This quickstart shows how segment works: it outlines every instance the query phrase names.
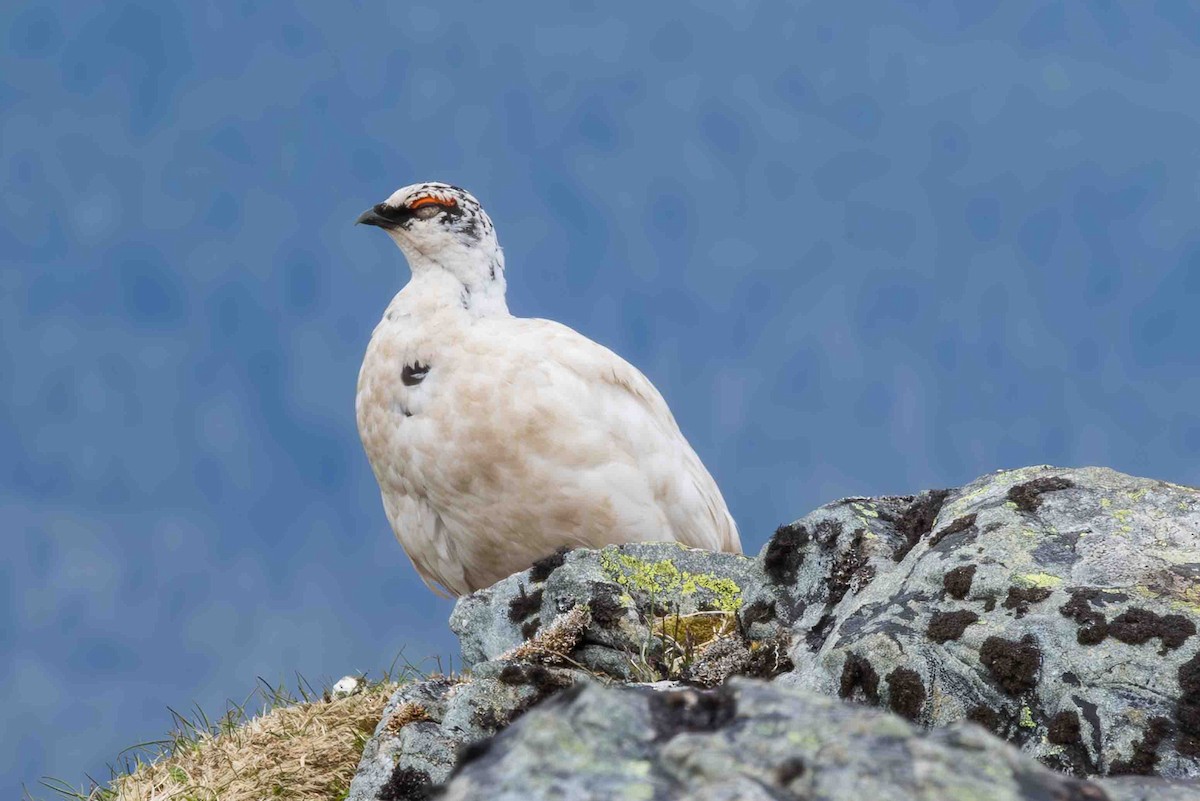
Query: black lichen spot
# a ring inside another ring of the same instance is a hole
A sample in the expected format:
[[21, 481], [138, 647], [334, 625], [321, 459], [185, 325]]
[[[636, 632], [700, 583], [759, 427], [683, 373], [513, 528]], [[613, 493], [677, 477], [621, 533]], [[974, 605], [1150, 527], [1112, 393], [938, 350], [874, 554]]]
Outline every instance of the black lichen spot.
[[388, 780], [379, 791], [378, 797], [379, 801], [422, 801], [431, 797], [433, 789], [433, 784], [428, 773], [412, 768], [397, 765], [392, 772]]
[[574, 685], [575, 679], [569, 674], [558, 671], [534, 669], [531, 673], [528, 683], [541, 693], [543, 697]]
[[671, 692], [650, 692], [648, 704], [651, 720], [659, 740], [669, 739], [682, 732], [702, 732], [717, 731], [733, 721], [737, 713], [737, 702], [733, 693], [726, 685], [710, 692], [691, 690]]
[[1181, 646], [1190, 637], [1196, 633], [1196, 626], [1192, 621], [1181, 615], [1174, 614], [1161, 616], [1151, 611], [1135, 607], [1127, 610], [1113, 620], [1108, 626], [1108, 633], [1116, 639], [1131, 645], [1140, 645], [1155, 637], [1159, 638], [1162, 644], [1161, 654]]
[[1158, 750], [1163, 740], [1170, 735], [1172, 727], [1170, 721], [1164, 717], [1156, 717], [1151, 720], [1140, 741], [1134, 743], [1132, 756], [1127, 760], [1117, 760], [1111, 763], [1109, 775], [1153, 775], [1158, 761]]
[[1063, 711], [1058, 713], [1050, 720], [1047, 732], [1047, 738], [1050, 743], [1065, 746], [1081, 742], [1081, 731], [1079, 718], [1077, 713], [1073, 711]]
[[839, 697], [846, 699], [851, 698], [856, 690], [860, 689], [868, 702], [873, 705], [879, 705], [878, 687], [879, 683], [878, 674], [867, 659], [857, 654], [851, 653], [846, 658], [840, 680]]
[[928, 637], [935, 642], [942, 643], [959, 639], [967, 627], [980, 619], [978, 614], [968, 610], [961, 610], [950, 612], [934, 612], [931, 616], [926, 632]]
[[827, 549], [835, 545], [839, 540], [843, 532], [843, 526], [841, 522], [825, 518], [818, 521], [815, 525], [811, 536], [812, 540], [822, 547]]
[[926, 692], [919, 674], [914, 670], [907, 668], [897, 668], [887, 675], [886, 680], [889, 690], [889, 707], [896, 713], [910, 720], [915, 721], [919, 715], [926, 699]]
[[509, 685], [518, 685], [526, 683], [526, 679], [528, 666], [517, 663], [512, 663], [505, 666], [501, 671], [497, 678], [501, 683]]
[[765, 601], [761, 599], [755, 601], [744, 608], [741, 612], [741, 623], [745, 626], [760, 622], [766, 622], [775, 619], [777, 614], [775, 601]]
[[911, 551], [914, 546], [930, 532], [943, 505], [950, 492], [948, 489], [926, 491], [917, 496], [913, 504], [908, 507], [896, 523], [896, 532], [905, 538], [905, 543], [893, 553], [893, 561], [900, 562]]
[[785, 787], [795, 780], [804, 776], [807, 771], [807, 766], [802, 758], [798, 757], [792, 757], [786, 759], [777, 766], [775, 770], [775, 779], [778, 784]]
[[1181, 732], [1176, 749], [1185, 756], [1200, 757], [1200, 651], [1192, 659], [1180, 666], [1177, 673], [1181, 692], [1175, 710], [1175, 718]]
[[1046, 588], [1034, 587], [1023, 588], [1017, 587], [1010, 587], [1003, 605], [1005, 609], [1015, 610], [1017, 619], [1023, 617], [1028, 611], [1030, 605], [1044, 601], [1050, 596], [1052, 591]]
[[965, 533], [975, 532], [976, 514], [973, 513], [956, 519], [946, 526], [934, 534], [930, 541], [930, 549], [935, 548], [943, 541], [949, 537]]
[[492, 707], [478, 707], [472, 712], [471, 722], [481, 730], [495, 732], [507, 726], [510, 720], [507, 710], [503, 713]]
[[[1046, 738], [1048, 742], [1061, 747], [1056, 754], [1046, 755], [1043, 760], [1049, 767], [1078, 776], [1093, 775], [1096, 771], [1095, 763], [1083, 742], [1080, 717], [1075, 710], [1065, 710], [1057, 713], [1048, 721]], [[1085, 715], [1089, 715], [1089, 721], [1098, 726], [1098, 721], [1093, 721], [1089, 714], [1094, 712], [1094, 707], [1084, 704]]]
[[867, 556], [863, 547], [866, 530], [860, 528], [855, 531], [854, 536], [846, 550], [835, 556], [833, 560], [828, 583], [828, 593], [827, 605], [832, 606], [840, 602], [850, 587], [855, 578], [863, 568], [867, 566]]
[[965, 599], [970, 592], [977, 566], [972, 564], [955, 568], [944, 574], [943, 585], [948, 595], [959, 600]]
[[535, 685], [542, 685], [552, 681], [554, 674], [546, 668], [540, 665], [520, 663], [508, 663], [497, 676], [497, 680], [504, 684], [511, 686]]
[[1014, 486], [1007, 493], [1008, 500], [1016, 504], [1017, 508], [1023, 512], [1030, 513], [1036, 512], [1040, 507], [1042, 500], [1040, 496], [1045, 493], [1073, 488], [1075, 484], [1068, 479], [1060, 477], [1046, 477], [1037, 479]]
[[555, 693], [574, 685], [575, 681], [570, 675], [558, 670], [552, 670], [536, 664], [529, 664], [521, 662], [512, 662], [505, 665], [497, 677], [497, 681], [511, 687], [530, 687], [534, 690], [513, 707], [499, 715], [491, 709], [480, 710], [475, 716], [475, 723], [486, 729], [501, 729]]
[[967, 719], [981, 726], [990, 732], [999, 735], [1001, 724], [1001, 717], [995, 710], [990, 707], [980, 705], [972, 708], [967, 714]]
[[553, 553], [534, 562], [530, 569], [530, 581], [537, 583], [544, 582], [554, 570], [564, 564], [566, 556], [571, 549], [563, 545]]
[[780, 637], [755, 643], [750, 652], [750, 656], [743, 671], [744, 675], [765, 680], [770, 680], [781, 674], [794, 670], [795, 666], [788, 654], [788, 649], [789, 640], [786, 634]]
[[804, 551], [809, 541], [809, 533], [803, 525], [789, 524], [778, 528], [763, 554], [763, 570], [769, 580], [776, 585], [795, 583], [798, 571], [804, 560]]
[[523, 640], [530, 640], [537, 634], [541, 624], [540, 617], [534, 617], [522, 624], [521, 631]]
[[818, 651], [824, 643], [828, 636], [833, 626], [835, 619], [832, 614], [825, 614], [820, 618], [815, 626], [806, 634], [805, 639], [806, 643], [813, 652]]
[[996, 603], [996, 598], [993, 596], [986, 598], [984, 602], [984, 612], [991, 612], [995, 609]]
[[485, 738], [464, 743], [458, 746], [454, 769], [451, 776], [458, 772], [468, 764], [482, 758], [492, 749], [492, 737]]
[[590, 587], [591, 592], [588, 604], [592, 619], [599, 627], [606, 629], [614, 627], [625, 616], [626, 608], [620, 599], [621, 592], [618, 585], [596, 582], [591, 582]]
[[980, 650], [980, 661], [987, 668], [995, 682], [1009, 695], [1016, 696], [1034, 689], [1037, 683], [1037, 675], [1041, 661], [1041, 653], [1037, 646], [1037, 640], [1031, 635], [1027, 635], [1020, 641], [1013, 641], [994, 636], [988, 637], [984, 642]]
[[1071, 591], [1071, 599], [1065, 604], [1059, 608], [1060, 614], [1076, 621], [1080, 626], [1077, 632], [1077, 641], [1083, 645], [1094, 645], [1103, 641], [1108, 635], [1108, 624], [1104, 615], [1091, 607], [1091, 603], [1100, 593], [1094, 589], [1084, 588]]
[[[1103, 725], [1099, 716], [1099, 706], [1078, 695], [1072, 694], [1071, 699], [1080, 711], [1084, 720], [1089, 726], [1091, 733], [1091, 752], [1098, 754], [1102, 752], [1102, 741]], [[1089, 756], [1089, 770], [1095, 773], [1095, 767]]]
[[510, 622], [517, 623], [540, 611], [544, 592], [540, 588], [531, 593], [527, 593], [523, 584], [518, 587], [518, 594], [510, 601], [508, 609], [508, 618]]

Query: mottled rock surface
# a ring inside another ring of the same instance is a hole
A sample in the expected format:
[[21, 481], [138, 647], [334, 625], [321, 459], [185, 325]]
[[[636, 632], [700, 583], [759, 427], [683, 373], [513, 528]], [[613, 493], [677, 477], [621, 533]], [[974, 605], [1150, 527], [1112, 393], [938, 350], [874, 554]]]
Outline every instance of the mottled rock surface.
[[859, 499], [824, 507], [779, 532], [759, 557], [768, 575], [779, 561], [780, 539], [804, 543], [802, 564], [786, 574], [774, 573], [795, 616], [791, 672], [781, 681], [847, 699], [884, 706], [928, 726], [972, 719], [1055, 768], [1079, 775], [1113, 774], [1200, 775], [1200, 695], [1189, 695], [1188, 686], [1200, 694], [1200, 491], [1095, 468], [1072, 470], [1037, 467], [992, 474], [960, 489], [908, 499]]
[[623, 681], [652, 681], [681, 678], [712, 686], [734, 672], [771, 676], [788, 667], [786, 631], [775, 619], [774, 590], [768, 590], [755, 560], [743, 556], [690, 549], [671, 543], [649, 543], [608, 547], [598, 551], [582, 549], [555, 556], [459, 601], [451, 618], [451, 627], [460, 638], [465, 666], [508, 655], [572, 610], [587, 608], [589, 620], [569, 656], [569, 664], [598, 675]]
[[452, 774], [446, 798], [945, 799], [1200, 801], [1200, 490], [1100, 470], [1036, 467], [991, 474], [961, 488], [908, 496], [842, 499], [779, 529], [756, 559], [657, 543], [563, 553], [459, 601], [452, 618], [470, 674], [466, 681], [434, 680], [400, 689], [367, 747], [349, 799], [420, 799]]
[[530, 663], [479, 663], [469, 680], [437, 678], [403, 686], [392, 696], [374, 733], [366, 746], [346, 801], [396, 801], [418, 797], [448, 776], [461, 750], [468, 749], [506, 727], [538, 702], [569, 686], [576, 680], [570, 673]]
[[1097, 785], [1047, 770], [972, 724], [925, 732], [895, 716], [810, 693], [737, 677], [716, 691], [685, 690], [662, 693], [587, 685], [537, 709], [463, 760], [445, 787], [445, 801], [528, 799], [747, 799], [821, 799], [827, 801], [950, 799], [1101, 801], [1110, 797]]
[[1200, 782], [1178, 779], [1159, 779], [1139, 777], [1108, 778], [1100, 782], [1113, 801], [1200, 801]]

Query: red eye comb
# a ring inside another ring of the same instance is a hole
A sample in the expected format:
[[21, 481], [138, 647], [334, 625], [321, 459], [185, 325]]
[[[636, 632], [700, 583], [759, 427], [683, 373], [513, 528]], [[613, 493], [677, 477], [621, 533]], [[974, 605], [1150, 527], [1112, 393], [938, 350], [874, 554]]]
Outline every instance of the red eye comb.
[[456, 202], [452, 197], [442, 198], [427, 195], [417, 198], [409, 203], [409, 208], [414, 210], [423, 206], [432, 204], [452, 207], [456, 206]]

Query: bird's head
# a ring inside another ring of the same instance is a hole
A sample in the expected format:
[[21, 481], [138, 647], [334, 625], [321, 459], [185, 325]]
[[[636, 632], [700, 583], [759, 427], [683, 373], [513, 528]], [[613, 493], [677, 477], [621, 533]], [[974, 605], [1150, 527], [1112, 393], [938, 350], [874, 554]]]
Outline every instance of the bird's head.
[[459, 279], [468, 290], [485, 290], [498, 281], [503, 293], [503, 259], [493, 223], [476, 198], [463, 189], [444, 183], [429, 182], [407, 186], [396, 191], [386, 200], [363, 213], [356, 223], [376, 226], [386, 231], [404, 253], [414, 274], [429, 269], [444, 269]]

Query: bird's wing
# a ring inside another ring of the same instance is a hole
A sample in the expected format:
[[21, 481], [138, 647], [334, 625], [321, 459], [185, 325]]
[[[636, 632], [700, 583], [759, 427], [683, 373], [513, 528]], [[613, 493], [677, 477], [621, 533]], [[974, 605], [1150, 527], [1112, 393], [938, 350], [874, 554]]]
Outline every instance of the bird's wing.
[[685, 545], [719, 551], [742, 552], [738, 532], [717, 485], [680, 430], [664, 398], [650, 380], [616, 353], [557, 322], [538, 319], [508, 318], [502, 322], [506, 347], [525, 357], [527, 369], [541, 371], [558, 390], [565, 384], [552, 374], [563, 370], [575, 378], [578, 390], [564, 398], [578, 415], [583, 415], [623, 449], [649, 481], [672, 528], [675, 540]]
[[[454, 543], [446, 534], [444, 525], [439, 515], [424, 499], [396, 491], [384, 491], [382, 495], [384, 507], [393, 531], [426, 586], [441, 597], [458, 597], [469, 591], [462, 565], [456, 554], [449, 552]], [[400, 539], [400, 532], [404, 532], [409, 544]]]

